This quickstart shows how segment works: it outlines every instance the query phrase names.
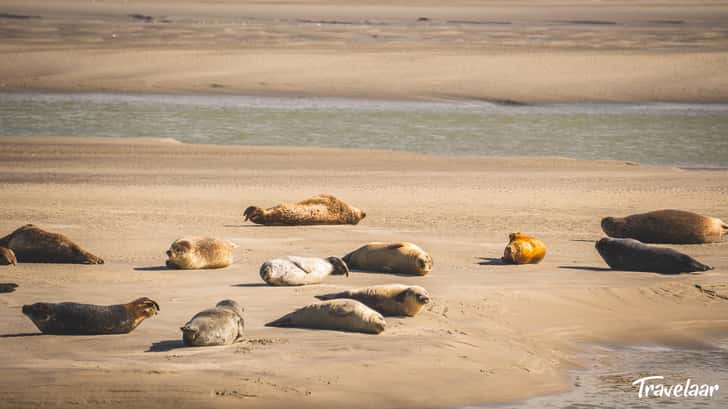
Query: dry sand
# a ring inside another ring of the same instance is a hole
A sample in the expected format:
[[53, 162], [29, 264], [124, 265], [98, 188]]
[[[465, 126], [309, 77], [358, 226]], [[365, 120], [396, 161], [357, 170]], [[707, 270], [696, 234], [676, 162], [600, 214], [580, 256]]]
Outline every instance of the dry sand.
[[528, 102], [561, 101], [649, 101], [728, 102], [728, 1], [583, 1], [579, 0], [505, 1], [453, 1], [444, 6], [438, 1], [254, 1], [220, 0], [170, 1], [4, 0], [0, 6], [0, 90], [111, 91], [175, 93], [226, 93], [407, 98], [415, 99], [474, 98]]
[[[656, 342], [701, 344], [728, 327], [728, 302], [700, 293], [695, 282], [728, 294], [726, 244], [675, 247], [717, 268], [705, 274], [672, 276], [609, 271], [594, 249], [601, 217], [673, 206], [728, 219], [728, 171], [685, 170], [606, 161], [582, 161], [554, 158], [457, 158], [379, 151], [188, 145], [154, 139], [0, 138], [0, 233], [29, 222], [66, 234], [107, 261], [101, 266], [24, 264], [0, 268], [0, 281], [19, 282], [18, 292], [0, 295], [0, 407], [198, 408], [203, 407], [438, 407], [516, 399], [567, 389], [566, 370], [586, 362], [578, 354], [594, 343]], [[263, 324], [313, 300], [313, 295], [339, 289], [394, 282], [425, 285], [435, 302], [414, 319], [388, 318], [388, 330], [377, 336], [326, 331], [268, 328]], [[319, 256], [339, 255], [371, 240], [412, 241], [431, 251], [436, 265], [426, 278], [355, 272], [349, 277], [330, 277], [324, 284], [299, 288], [276, 288], [263, 285], [257, 269], [266, 258], [290, 254]], [[147, 320], [131, 334], [108, 336], [44, 336], [19, 312], [23, 303], [70, 301], [108, 304], [127, 302], [148, 295], [161, 304], [160, 316]], [[366, 210], [369, 216], [358, 226], [262, 227], [242, 222], [241, 212], [248, 204], [266, 206], [328, 192]], [[246, 310], [246, 342], [227, 347], [181, 348], [179, 327], [192, 315], [226, 297], [239, 301]], [[205, 233], [238, 242], [235, 265], [217, 271], [171, 271], [163, 268], [165, 249], [175, 237]], [[498, 266], [508, 233], [518, 230], [536, 235], [549, 246], [544, 263], [533, 266]]]

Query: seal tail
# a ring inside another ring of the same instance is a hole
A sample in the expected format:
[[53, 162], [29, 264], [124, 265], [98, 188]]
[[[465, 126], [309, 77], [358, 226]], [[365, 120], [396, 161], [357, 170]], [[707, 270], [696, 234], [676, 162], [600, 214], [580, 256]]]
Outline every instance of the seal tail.
[[290, 327], [294, 326], [292, 320], [289, 313], [286, 315], [276, 320], [266, 323], [265, 326], [272, 327]]

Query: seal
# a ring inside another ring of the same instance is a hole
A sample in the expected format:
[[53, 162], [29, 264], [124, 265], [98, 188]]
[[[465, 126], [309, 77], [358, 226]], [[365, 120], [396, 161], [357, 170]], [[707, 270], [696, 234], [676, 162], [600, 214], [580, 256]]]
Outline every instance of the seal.
[[181, 238], [173, 242], [170, 247], [166, 252], [168, 259], [166, 262], [167, 267], [174, 269], [213, 269], [226, 267], [233, 263], [233, 257], [232, 250], [239, 246], [229, 241], [206, 237], [189, 237], [187, 238]]
[[48, 334], [87, 335], [116, 334], [128, 333], [135, 329], [142, 321], [157, 314], [160, 309], [156, 301], [143, 297], [126, 304], [112, 305], [104, 305], [82, 304], [73, 302], [53, 303], [45, 303], [41, 302], [23, 306], [22, 311], [36, 326], [42, 332]]
[[386, 322], [381, 314], [358, 301], [349, 299], [340, 300], [331, 300], [309, 305], [298, 309], [274, 321], [267, 323], [266, 326], [279, 327], [292, 327], [322, 329], [378, 334], [386, 328]]
[[345, 299], [353, 299], [363, 303], [369, 307], [386, 316], [414, 316], [418, 314], [424, 306], [430, 302], [430, 297], [428, 292], [423, 287], [417, 286], [408, 286], [400, 284], [392, 284], [388, 285], [380, 285], [345, 291], [337, 293], [324, 294], [315, 296], [320, 300]]
[[504, 263], [515, 264], [536, 264], [543, 260], [546, 254], [546, 247], [542, 241], [538, 239], [519, 232], [509, 234], [509, 242], [504, 251], [504, 255], [501, 259]]
[[0, 265], [15, 265], [17, 264], [17, 260], [15, 254], [11, 249], [4, 247], [0, 247]]
[[394, 243], [373, 242], [365, 245], [343, 257], [343, 259], [350, 268], [364, 270], [379, 271], [381, 272], [423, 276], [429, 273], [432, 269], [433, 265], [433, 261], [430, 255], [417, 245], [408, 242]]
[[32, 224], [27, 224], [17, 229], [10, 234], [0, 239], [0, 247], [5, 247], [13, 251], [18, 262], [25, 263], [64, 263], [87, 264], [104, 264], [103, 260], [80, 247], [63, 234], [48, 232]]
[[596, 249], [607, 264], [614, 270], [630, 271], [653, 272], [664, 274], [674, 274], [713, 270], [712, 266], [706, 265], [683, 253], [667, 248], [646, 245], [639, 241], [632, 239], [609, 238], [605, 237], [596, 242]]
[[251, 206], [244, 211], [244, 220], [259, 224], [270, 226], [275, 225], [285, 225], [290, 226], [303, 225], [358, 224], [367, 214], [359, 209], [349, 205], [333, 196], [323, 194], [318, 196], [298, 202], [282, 204], [265, 210], [259, 207]]
[[260, 276], [267, 283], [274, 286], [296, 286], [321, 283], [328, 275], [349, 275], [349, 269], [345, 262], [339, 257], [317, 258], [308, 257], [286, 256], [288, 257], [274, 259], [264, 262], [260, 269]]
[[0, 293], [7, 293], [14, 292], [18, 286], [17, 284], [13, 283], [0, 283]]
[[192, 346], [207, 346], [226, 345], [238, 342], [242, 339], [244, 327], [243, 309], [237, 302], [227, 299], [217, 303], [214, 308], [204, 310], [196, 314], [181, 328], [183, 341], [185, 345]]
[[721, 242], [728, 231], [728, 224], [717, 218], [705, 216], [687, 211], [668, 209], [627, 216], [622, 218], [614, 217], [606, 217], [601, 220], [601, 227], [608, 236], [616, 238], [631, 238], [647, 243], [684, 244], [697, 244]]

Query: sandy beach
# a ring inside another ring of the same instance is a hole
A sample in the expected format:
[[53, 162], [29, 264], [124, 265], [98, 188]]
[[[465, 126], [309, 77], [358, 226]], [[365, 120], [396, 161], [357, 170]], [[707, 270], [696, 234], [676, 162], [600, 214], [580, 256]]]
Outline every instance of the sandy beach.
[[237, 1], [233, 0], [153, 1], [7, 0], [0, 7], [0, 90], [27, 90], [272, 95], [299, 95], [423, 99], [469, 98], [515, 102], [633, 101], [728, 102], [728, 1], [586, 1], [566, 0], [522, 1], [456, 0], [444, 6], [434, 1], [367, 2], [310, 0], [296, 1]]
[[[23, 264], [0, 268], [0, 281], [20, 283], [18, 292], [0, 295], [1, 407], [192, 407], [446, 407], [526, 398], [570, 388], [566, 370], [586, 365], [589, 345], [630, 343], [703, 344], [728, 328], [728, 302], [699, 292], [695, 283], [728, 295], [726, 243], [674, 247], [717, 268], [704, 274], [675, 276], [609, 271], [593, 247], [602, 234], [598, 221], [605, 215], [622, 215], [659, 208], [681, 208], [728, 219], [726, 170], [687, 170], [611, 161], [584, 161], [555, 158], [446, 157], [383, 151], [192, 145], [156, 139], [2, 137], [0, 141], [0, 235], [28, 222], [65, 234], [107, 261], [103, 266]], [[394, 282], [426, 286], [435, 301], [415, 318], [389, 318], [387, 331], [377, 335], [263, 327], [265, 323], [314, 300], [313, 295], [339, 289]], [[428, 277], [410, 277], [355, 272], [349, 277], [330, 277], [324, 284], [297, 288], [269, 288], [259, 279], [258, 268], [265, 259], [284, 255], [339, 256], [367, 241], [414, 241], [432, 253], [435, 267]], [[70, 301], [105, 304], [126, 302], [144, 295], [160, 302], [161, 312], [128, 335], [94, 336], [43, 336], [19, 310], [24, 303]], [[243, 208], [253, 204], [265, 207], [318, 194], [331, 193], [366, 211], [368, 216], [357, 226], [262, 227], [241, 221]], [[181, 348], [179, 327], [193, 314], [225, 298], [235, 299], [245, 307], [246, 341], [229, 347]], [[182, 235], [211, 235], [237, 242], [234, 266], [216, 271], [171, 271], [163, 268], [166, 248]], [[540, 237], [549, 247], [545, 261], [537, 266], [503, 266], [497, 262], [512, 231], [526, 232]]]

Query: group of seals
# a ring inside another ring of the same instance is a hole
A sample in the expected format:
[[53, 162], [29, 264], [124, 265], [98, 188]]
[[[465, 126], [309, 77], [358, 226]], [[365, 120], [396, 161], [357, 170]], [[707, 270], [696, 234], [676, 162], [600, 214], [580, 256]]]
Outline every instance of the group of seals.
[[244, 327], [243, 309], [237, 302], [227, 299], [217, 303], [215, 308], [204, 310], [193, 316], [181, 329], [184, 344], [190, 346], [207, 346], [228, 345], [242, 340]]
[[239, 246], [229, 241], [206, 237], [190, 237], [179, 239], [173, 242], [170, 247], [166, 252], [168, 259], [166, 262], [167, 267], [175, 269], [213, 269], [226, 267], [233, 263], [233, 257], [232, 250]]
[[281, 327], [292, 327], [334, 330], [378, 334], [386, 329], [386, 322], [383, 316], [403, 316], [412, 317], [419, 313], [424, 306], [430, 302], [429, 293], [423, 288], [419, 286], [407, 286], [400, 284], [390, 284], [363, 288], [335, 293], [317, 295], [316, 298], [323, 301], [302, 307], [274, 321], [267, 323], [266, 326]]
[[268, 209], [252, 206], [248, 207], [244, 212], [244, 221], [250, 220], [254, 223], [270, 226], [279, 225], [295, 226], [294, 225], [356, 224], [366, 217], [366, 213], [359, 209], [349, 205], [333, 196], [324, 194], [298, 202], [282, 204]]
[[27, 224], [17, 229], [8, 235], [0, 239], [0, 264], [31, 263], [65, 263], [88, 264], [104, 264], [103, 259], [94, 255], [82, 248], [62, 234], [48, 232], [32, 224]]
[[619, 218], [615, 217], [606, 217], [602, 219], [601, 224], [603, 231], [612, 238], [606, 237], [596, 242], [595, 246], [600, 255], [609, 266], [615, 270], [653, 272], [665, 274], [673, 274], [708, 271], [714, 268], [702, 263], [687, 255], [672, 249], [646, 245], [645, 243], [678, 244], [699, 244], [720, 242], [728, 230], [728, 225], [719, 219], [681, 210], [666, 209]]
[[262, 279], [267, 283], [274, 286], [297, 286], [321, 283], [326, 276], [331, 275], [349, 275], [349, 269], [347, 265], [341, 258], [337, 257], [318, 258], [308, 257], [288, 256], [284, 258], [278, 258], [267, 261], [262, 264], [259, 272]]
[[41, 302], [23, 306], [22, 311], [36, 326], [41, 332], [49, 334], [62, 334], [73, 335], [84, 334], [88, 335], [111, 334], [121, 334], [130, 332], [146, 319], [156, 315], [160, 309], [156, 301], [143, 297], [126, 304], [112, 305], [104, 305], [82, 304], [73, 302], [53, 303], [47, 303]]
[[541, 240], [518, 232], [509, 234], [509, 242], [504, 251], [504, 255], [501, 259], [504, 263], [513, 264], [536, 264], [543, 260], [546, 254], [546, 246]]

